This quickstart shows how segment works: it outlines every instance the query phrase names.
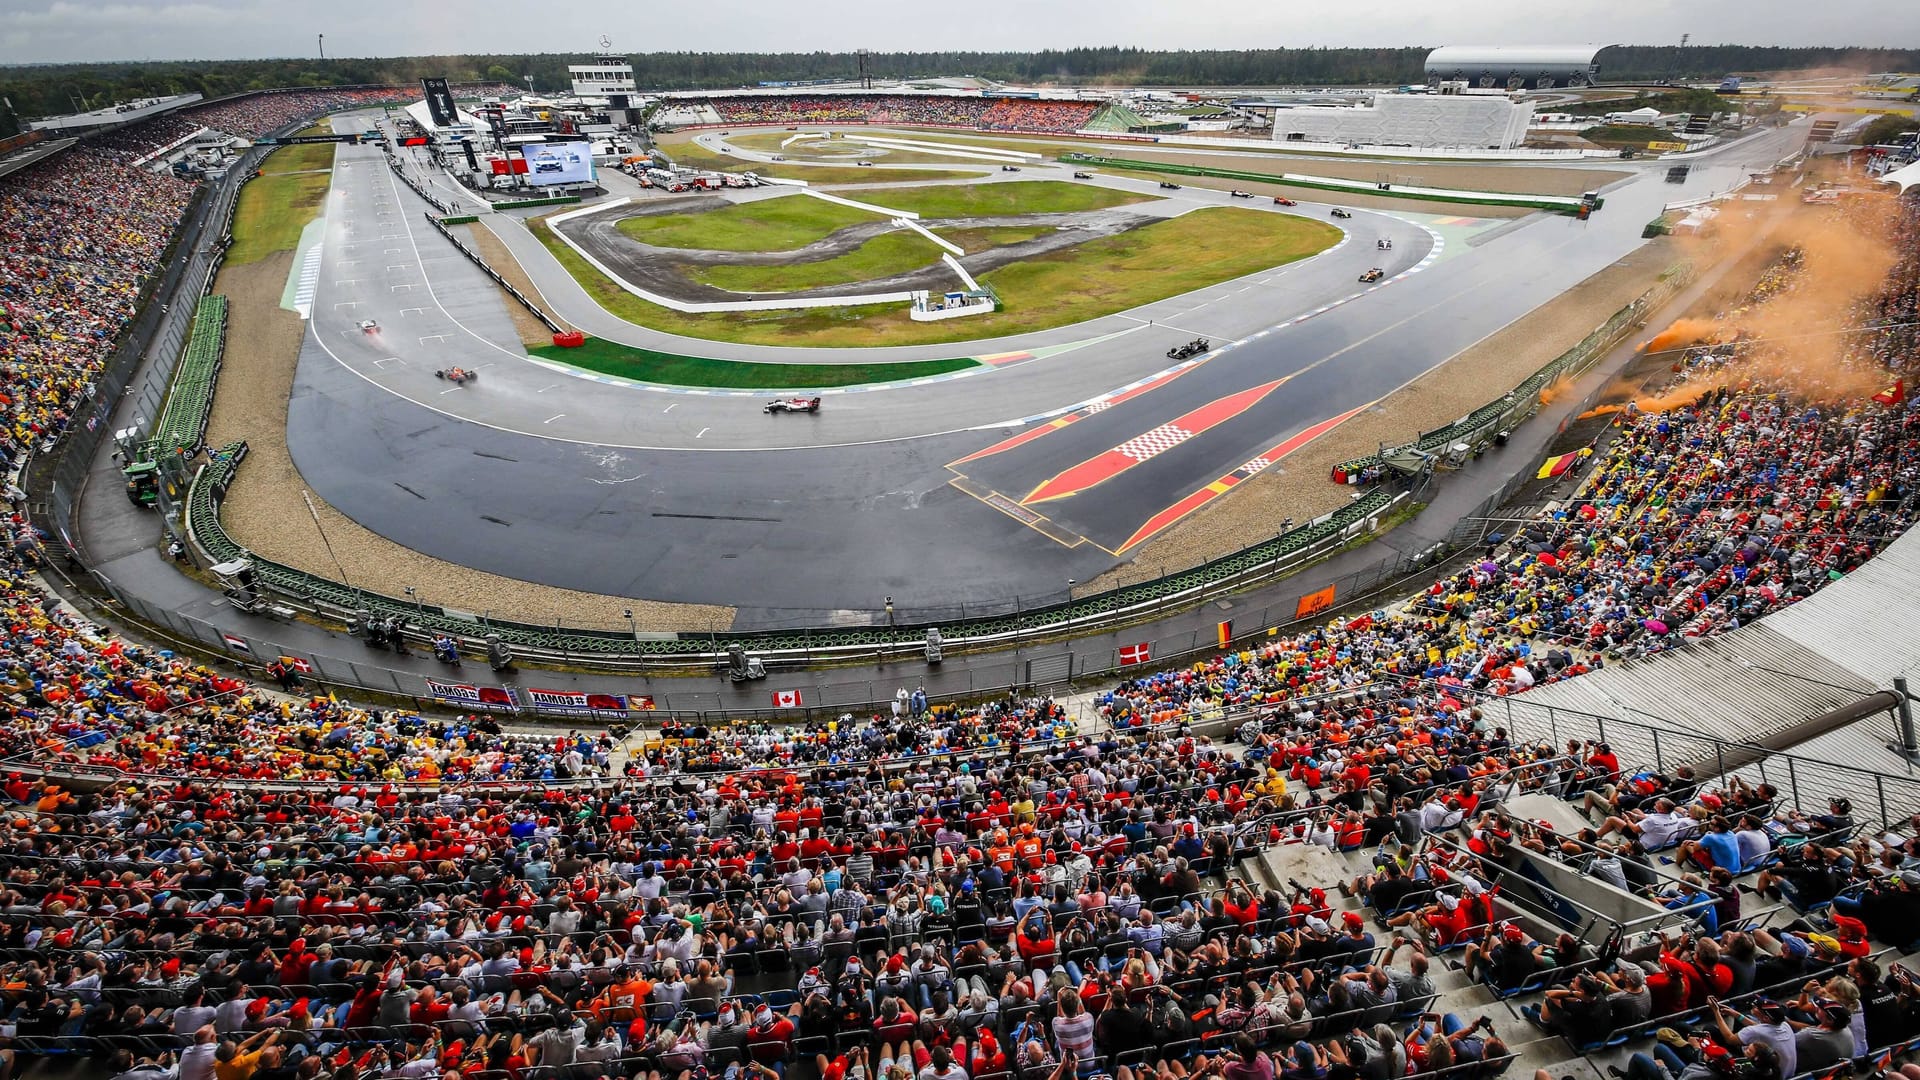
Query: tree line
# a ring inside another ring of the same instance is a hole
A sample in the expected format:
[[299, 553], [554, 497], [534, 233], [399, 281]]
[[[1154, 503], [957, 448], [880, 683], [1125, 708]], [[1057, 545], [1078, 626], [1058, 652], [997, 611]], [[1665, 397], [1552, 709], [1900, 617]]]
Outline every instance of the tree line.
[[[868, 74], [888, 81], [964, 76], [1023, 85], [1218, 87], [1393, 85], [1421, 82], [1428, 46], [1410, 47], [1171, 51], [1116, 47], [1020, 52], [877, 52], [866, 56]], [[0, 91], [17, 117], [37, 117], [105, 106], [140, 97], [197, 92], [209, 97], [280, 87], [416, 83], [422, 76], [445, 76], [456, 81], [499, 80], [550, 93], [567, 89], [567, 65], [583, 61], [581, 54], [502, 54], [361, 59], [298, 59], [62, 64], [0, 67]], [[1601, 54], [1602, 80], [1632, 82], [1834, 67], [1863, 72], [1920, 70], [1920, 52], [1882, 49], [1727, 46], [1619, 46]], [[749, 87], [763, 83], [853, 79], [860, 72], [859, 57], [853, 52], [771, 53], [662, 52], [630, 55], [641, 88], [660, 91]]]

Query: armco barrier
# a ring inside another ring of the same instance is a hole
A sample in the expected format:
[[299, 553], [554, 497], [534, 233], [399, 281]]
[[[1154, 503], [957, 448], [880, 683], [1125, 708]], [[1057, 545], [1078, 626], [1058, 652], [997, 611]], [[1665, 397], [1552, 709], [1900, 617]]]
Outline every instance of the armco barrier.
[[1069, 152], [1059, 156], [1062, 162], [1112, 168], [1263, 183], [1273, 183], [1341, 193], [1402, 198], [1431, 202], [1508, 206], [1557, 212], [1572, 213], [1579, 207], [1581, 199], [1559, 196], [1532, 196], [1519, 193], [1448, 193], [1443, 189], [1420, 188], [1406, 189], [1288, 173], [1261, 173], [1152, 161], [1114, 158]]
[[581, 197], [576, 195], [569, 195], [529, 199], [503, 201], [490, 204], [492, 210], [501, 210], [527, 208], [554, 205], [574, 204], [582, 201]]
[[463, 254], [545, 326], [552, 333], [557, 335], [564, 332], [563, 327], [548, 315], [486, 263], [478, 253], [460, 241], [447, 227], [452, 224], [476, 222], [478, 218], [472, 217], [443, 219], [431, 213], [425, 213], [426, 220]]
[[1642, 315], [1670, 298], [1693, 279], [1693, 266], [1679, 263], [1662, 274], [1660, 279], [1651, 289], [1615, 313], [1607, 322], [1550, 362], [1510, 392], [1450, 424], [1419, 435], [1415, 440], [1374, 455], [1341, 462], [1333, 467], [1333, 481], [1345, 484], [1369, 468], [1382, 464], [1383, 457], [1414, 450], [1430, 454], [1456, 443], [1476, 444], [1524, 420], [1541, 406], [1540, 394], [1557, 381], [1577, 376], [1611, 349], [1629, 333]]

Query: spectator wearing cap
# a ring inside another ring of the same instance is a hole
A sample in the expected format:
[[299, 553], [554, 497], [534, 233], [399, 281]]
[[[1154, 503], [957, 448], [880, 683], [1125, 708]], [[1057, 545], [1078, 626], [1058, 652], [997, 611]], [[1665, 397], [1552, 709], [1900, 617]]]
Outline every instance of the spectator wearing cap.
[[1799, 1072], [1818, 1073], [1849, 1061], [1859, 1053], [1851, 1029], [1851, 1012], [1837, 1003], [1821, 1007], [1817, 1014], [1817, 1024], [1800, 1029], [1795, 1036], [1796, 1067]]

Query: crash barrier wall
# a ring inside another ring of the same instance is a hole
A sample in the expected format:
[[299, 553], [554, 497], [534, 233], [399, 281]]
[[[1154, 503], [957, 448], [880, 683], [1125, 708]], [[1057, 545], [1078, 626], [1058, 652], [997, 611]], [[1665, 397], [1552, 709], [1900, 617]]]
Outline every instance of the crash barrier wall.
[[1512, 391], [1446, 426], [1421, 434], [1413, 441], [1377, 454], [1340, 462], [1333, 467], [1332, 478], [1337, 483], [1350, 483], [1366, 469], [1382, 464], [1384, 457], [1414, 451], [1431, 454], [1457, 443], [1480, 446], [1496, 434], [1521, 422], [1542, 406], [1542, 393], [1561, 380], [1575, 378], [1626, 338], [1644, 315], [1667, 301], [1695, 278], [1692, 264], [1681, 263], [1667, 269], [1653, 287], [1614, 314], [1607, 322], [1530, 376]]
[[566, 195], [527, 199], [506, 200], [490, 203], [491, 209], [500, 210], [526, 208], [555, 205], [576, 204], [582, 202], [582, 197], [577, 195]]
[[450, 226], [455, 225], [476, 223], [479, 218], [475, 215], [462, 215], [441, 218], [437, 219], [442, 225]]
[[565, 329], [491, 267], [480, 254], [456, 237], [448, 226], [454, 223], [470, 223], [478, 220], [473, 216], [443, 220], [434, 214], [422, 212], [429, 223], [459, 251], [546, 327], [553, 334], [563, 333]]
[[424, 186], [409, 176], [399, 159], [389, 151], [386, 155], [392, 173], [404, 183], [421, 198], [439, 211], [442, 216], [454, 215], [459, 212], [457, 208], [449, 206], [433, 194]]
[[209, 422], [214, 392], [222, 361], [227, 325], [227, 302], [225, 296], [207, 295], [200, 300], [191, 323], [190, 335], [171, 382], [161, 418], [150, 438], [144, 441], [139, 452], [139, 461], [150, 462], [164, 456], [182, 455], [190, 457], [199, 448]]
[[[575, 217], [613, 209], [631, 202], [630, 198], [624, 197], [555, 216], [545, 223], [550, 232], [594, 268], [625, 291], [650, 303], [684, 313], [723, 312], [852, 306], [881, 303], [910, 302], [913, 297], [912, 290], [880, 294], [724, 302], [690, 302], [652, 292], [632, 284], [598, 259], [559, 226]], [[810, 188], [802, 193], [815, 194]], [[894, 214], [898, 211], [881, 211]]]
[[1534, 196], [1517, 193], [1478, 193], [1428, 188], [1403, 188], [1391, 185], [1383, 187], [1368, 182], [1288, 173], [1262, 173], [1204, 167], [1166, 162], [1113, 158], [1070, 152], [1061, 155], [1060, 160], [1067, 163], [1181, 175], [1209, 177], [1256, 183], [1278, 183], [1290, 186], [1355, 194], [1377, 195], [1434, 202], [1508, 206], [1573, 213], [1581, 204], [1580, 198], [1553, 196]]

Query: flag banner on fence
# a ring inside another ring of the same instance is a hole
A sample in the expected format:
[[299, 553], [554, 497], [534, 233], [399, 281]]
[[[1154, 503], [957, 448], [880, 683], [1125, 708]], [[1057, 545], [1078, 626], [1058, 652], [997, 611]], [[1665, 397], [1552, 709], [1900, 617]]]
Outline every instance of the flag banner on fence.
[[442, 702], [469, 709], [505, 712], [517, 711], [517, 707], [510, 688], [468, 684], [448, 683], [429, 678], [425, 680], [429, 695]]
[[1548, 479], [1560, 476], [1580, 461], [1593, 453], [1592, 449], [1584, 447], [1574, 452], [1548, 457], [1536, 474], [1536, 479]]
[[617, 695], [570, 691], [527, 688], [523, 691], [530, 706], [537, 711], [579, 714], [624, 714], [629, 708], [626, 695]]
[[1233, 634], [1231, 620], [1224, 620], [1217, 623], [1217, 644], [1223, 648], [1230, 645]]
[[221, 635], [225, 643], [229, 648], [239, 652], [251, 653], [251, 648], [244, 639], [230, 634], [222, 633]]
[[655, 698], [650, 695], [628, 695], [629, 709], [635, 711], [654, 711], [656, 707]]
[[1330, 585], [1302, 596], [1296, 606], [1296, 619], [1308, 618], [1330, 608], [1333, 604], [1336, 594], [1336, 585]]
[[1905, 392], [1904, 379], [1896, 379], [1893, 384], [1872, 396], [1871, 401], [1889, 405], [1897, 405], [1903, 402], [1906, 396]]
[[800, 690], [776, 690], [771, 693], [773, 708], [796, 708], [802, 705], [802, 695]]
[[1145, 663], [1151, 661], [1151, 652], [1150, 643], [1136, 643], [1128, 645], [1121, 646], [1118, 652], [1119, 662], [1124, 666]]
[[296, 657], [282, 654], [278, 658], [280, 663], [301, 674], [311, 674], [312, 667], [309, 661]]

